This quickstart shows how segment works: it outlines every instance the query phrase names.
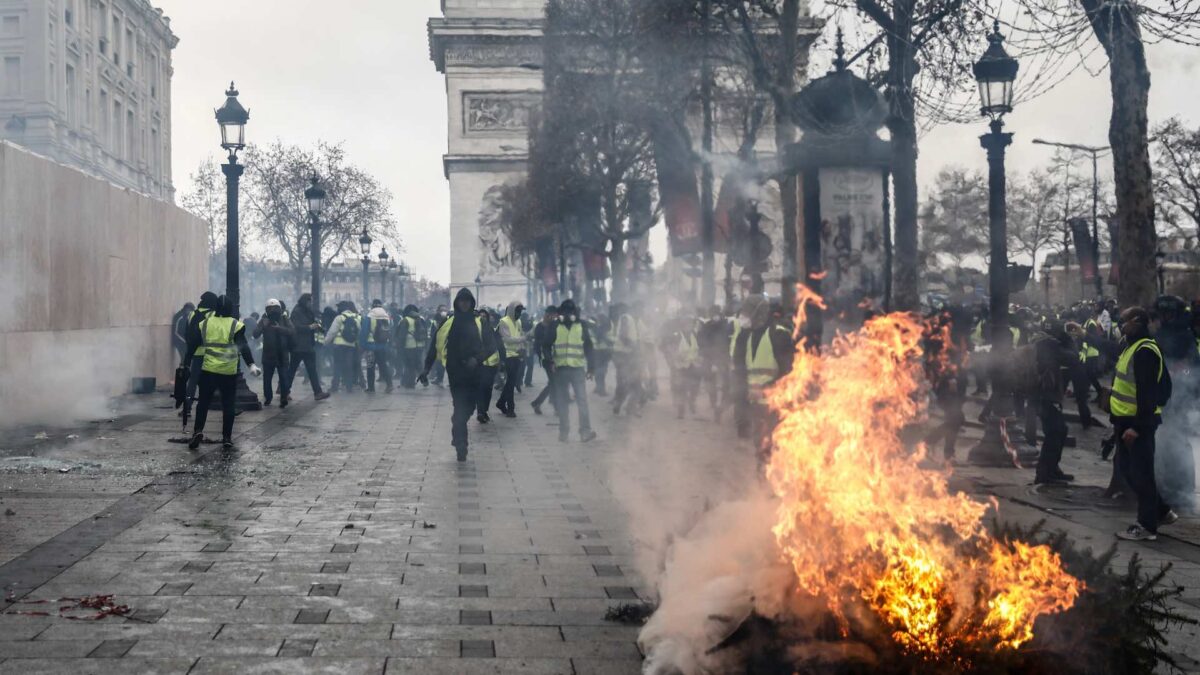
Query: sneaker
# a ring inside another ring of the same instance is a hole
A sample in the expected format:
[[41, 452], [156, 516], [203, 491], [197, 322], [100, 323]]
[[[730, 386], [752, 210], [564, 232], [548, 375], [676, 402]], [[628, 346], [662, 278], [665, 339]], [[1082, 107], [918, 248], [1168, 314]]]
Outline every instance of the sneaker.
[[541, 407], [538, 403], [531, 402], [531, 406], [534, 411], [536, 415], [543, 415]]
[[505, 410], [504, 413], [505, 417], [511, 418], [515, 418], [518, 416], [517, 415], [514, 410]]
[[314, 401], [321, 401], [330, 398], [331, 394], [328, 392], [320, 392], [314, 395]]
[[479, 413], [477, 416], [477, 421], [481, 424], [486, 424], [490, 422], [490, 416], [486, 413]]
[[1074, 475], [1065, 473], [1060, 470], [1055, 472], [1054, 477], [1058, 480], [1068, 482], [1072, 482], [1076, 479]]
[[1156, 534], [1145, 529], [1138, 524], [1134, 524], [1124, 531], [1116, 533], [1116, 536], [1121, 539], [1131, 541], [1154, 541], [1158, 538]]
[[587, 443], [597, 438], [597, 434], [593, 431], [590, 430], [581, 434], [581, 442]]
[[280, 408], [282, 409], [287, 407], [290, 399], [287, 395], [281, 395], [280, 402]]
[[272, 398], [268, 397], [263, 399], [263, 405], [264, 407], [268, 407], [272, 404], [273, 400]]
[[237, 449], [231, 439], [226, 438], [222, 440], [222, 449], [226, 451], [232, 451]]
[[458, 462], [465, 462], [467, 457], [468, 451], [467, 447], [456, 447], [456, 458]]
[[203, 441], [203, 434], [197, 431], [192, 437], [188, 443], [189, 450], [197, 450]]
[[1176, 523], [1179, 519], [1178, 514], [1173, 510], [1168, 510], [1167, 513], [1160, 518], [1160, 525], [1170, 525]]
[[1067, 484], [1068, 480], [1057, 476], [1035, 475], [1034, 485], [1063, 485]]

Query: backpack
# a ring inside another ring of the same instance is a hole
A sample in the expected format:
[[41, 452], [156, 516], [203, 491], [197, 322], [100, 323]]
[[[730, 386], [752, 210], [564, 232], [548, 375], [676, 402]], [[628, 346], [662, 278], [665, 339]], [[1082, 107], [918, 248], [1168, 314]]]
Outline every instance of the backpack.
[[374, 322], [374, 328], [373, 335], [375, 344], [388, 344], [391, 334], [389, 321], [386, 319], [376, 319]]
[[428, 343], [430, 331], [429, 321], [423, 317], [419, 316], [415, 317], [414, 336], [417, 344], [422, 346]]
[[347, 315], [343, 317], [343, 325], [341, 331], [341, 338], [345, 341], [355, 345], [358, 342], [359, 332], [357, 317], [353, 315]]

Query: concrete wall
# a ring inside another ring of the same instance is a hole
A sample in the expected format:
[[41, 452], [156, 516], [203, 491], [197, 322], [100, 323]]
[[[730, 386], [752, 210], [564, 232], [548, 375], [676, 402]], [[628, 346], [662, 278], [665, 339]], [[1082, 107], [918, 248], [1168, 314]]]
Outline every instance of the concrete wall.
[[0, 141], [0, 355], [0, 425], [96, 415], [106, 397], [128, 392], [132, 376], [155, 376], [161, 385], [171, 379], [177, 358], [170, 348], [170, 317], [186, 300], [196, 301], [207, 281], [206, 227], [203, 222], [171, 204], [134, 193]]

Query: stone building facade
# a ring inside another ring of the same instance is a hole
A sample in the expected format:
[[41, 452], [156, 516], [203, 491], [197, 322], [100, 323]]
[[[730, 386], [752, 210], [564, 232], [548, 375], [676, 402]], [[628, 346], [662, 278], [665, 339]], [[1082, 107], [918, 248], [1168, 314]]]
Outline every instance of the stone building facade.
[[480, 304], [504, 304], [513, 299], [526, 299], [530, 284], [517, 267], [507, 240], [487, 215], [497, 187], [524, 174], [528, 157], [527, 131], [530, 111], [540, 105], [542, 85], [541, 61], [544, 0], [442, 0], [443, 16], [430, 19], [428, 28], [432, 61], [445, 78], [448, 101], [448, 150], [442, 162], [451, 193], [451, 295], [464, 286], [480, 293]]
[[171, 173], [171, 105], [172, 49], [178, 44], [167, 17], [145, 0], [0, 0], [0, 137], [57, 161], [163, 201], [174, 201], [174, 188]]

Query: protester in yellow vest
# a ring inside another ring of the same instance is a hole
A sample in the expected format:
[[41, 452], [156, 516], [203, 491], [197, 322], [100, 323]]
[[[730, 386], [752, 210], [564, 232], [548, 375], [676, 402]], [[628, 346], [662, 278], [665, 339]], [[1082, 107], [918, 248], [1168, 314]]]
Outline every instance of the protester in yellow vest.
[[527, 354], [526, 337], [522, 329], [520, 320], [525, 308], [519, 301], [511, 301], [506, 309], [505, 316], [501, 318], [497, 332], [505, 350], [505, 359], [504, 363], [505, 375], [504, 387], [496, 406], [506, 417], [515, 418], [515, 391], [524, 372], [524, 365]]
[[330, 389], [330, 393], [337, 393], [340, 385], [344, 385], [347, 393], [352, 393], [355, 386], [359, 381], [361, 375], [358, 346], [363, 318], [358, 314], [354, 303], [350, 301], [342, 301], [337, 304], [338, 313], [325, 336], [324, 345], [333, 347], [334, 374]]
[[610, 316], [613, 326], [613, 363], [616, 369], [616, 387], [612, 401], [614, 415], [619, 415], [623, 404], [628, 399], [627, 411], [638, 415], [644, 403], [640, 369], [641, 338], [639, 334], [638, 323], [628, 311], [624, 303], [614, 303], [610, 308]]
[[468, 454], [468, 438], [467, 421], [475, 410], [479, 391], [480, 372], [486, 359], [497, 352], [494, 342], [495, 333], [485, 327], [475, 311], [476, 302], [472, 293], [465, 287], [458, 291], [453, 303], [454, 311], [439, 327], [426, 355], [424, 368], [419, 378], [422, 384], [427, 384], [430, 371], [436, 361], [444, 366], [452, 398], [452, 444], [456, 451], [458, 461], [465, 461]]
[[1118, 445], [1116, 466], [1137, 496], [1137, 523], [1116, 534], [1119, 538], [1138, 541], [1156, 539], [1158, 526], [1175, 522], [1178, 517], [1160, 497], [1155, 476], [1155, 434], [1162, 419], [1162, 407], [1170, 396], [1171, 380], [1161, 350], [1149, 333], [1150, 315], [1143, 307], [1131, 307], [1121, 314], [1121, 328], [1124, 347], [1116, 365], [1110, 400], [1110, 412]]
[[765, 402], [765, 390], [772, 383], [790, 371], [794, 354], [794, 346], [790, 334], [770, 323], [770, 306], [764, 297], [755, 295], [746, 299], [741, 312], [742, 328], [734, 345], [733, 362], [735, 385], [739, 391], [736, 419], [739, 436], [745, 438], [753, 432], [762, 447], [771, 426], [771, 416]]
[[489, 351], [485, 352], [485, 356], [480, 369], [480, 390], [476, 400], [477, 408], [476, 418], [479, 423], [486, 424], [491, 422], [489, 411], [500, 365], [505, 359], [504, 346], [498, 335], [499, 315], [486, 307], [477, 312], [483, 332], [486, 336]]
[[204, 438], [203, 432], [214, 392], [219, 392], [223, 415], [222, 424], [222, 443], [225, 449], [234, 449], [232, 437], [236, 408], [238, 360], [240, 355], [255, 376], [260, 375], [261, 371], [255, 363], [245, 336], [245, 324], [230, 316], [231, 309], [224, 300], [220, 299], [216, 303], [220, 308], [203, 317], [199, 322], [195, 334], [189, 337], [186, 358], [190, 359], [201, 350], [201, 369], [198, 379], [199, 396], [192, 437], [187, 446], [193, 450], [198, 449]]
[[395, 344], [399, 360], [401, 387], [408, 389], [415, 388], [417, 378], [421, 371], [425, 354], [428, 348], [428, 322], [421, 316], [417, 305], [409, 304], [404, 308], [403, 316], [397, 323]]
[[697, 321], [694, 315], [685, 314], [674, 320], [674, 330], [665, 336], [660, 346], [670, 368], [672, 396], [677, 410], [677, 418], [682, 419], [687, 411], [696, 414], [696, 399], [698, 395], [702, 376], [700, 346], [697, 330]]
[[[189, 376], [185, 390], [185, 400], [184, 409], [180, 414], [185, 417], [190, 416], [191, 406], [195, 399], [201, 372], [204, 353], [203, 338], [199, 331], [200, 322], [220, 308], [222, 301], [218, 295], [210, 291], [206, 291], [201, 296], [198, 307], [189, 318], [185, 333], [185, 353], [182, 365], [189, 369]], [[199, 345], [189, 357], [187, 350], [191, 344]]]
[[593, 376], [594, 360], [594, 347], [588, 326], [580, 320], [577, 307], [573, 300], [567, 299], [559, 305], [560, 322], [546, 339], [542, 357], [544, 362], [548, 362], [557, 400], [556, 411], [559, 421], [559, 441], [564, 442], [569, 440], [570, 425], [569, 416], [572, 392], [578, 411], [580, 440], [585, 443], [597, 437], [590, 424], [586, 382]]

